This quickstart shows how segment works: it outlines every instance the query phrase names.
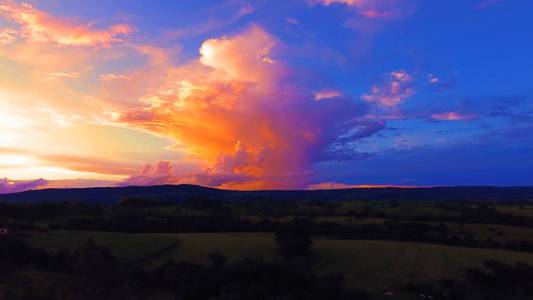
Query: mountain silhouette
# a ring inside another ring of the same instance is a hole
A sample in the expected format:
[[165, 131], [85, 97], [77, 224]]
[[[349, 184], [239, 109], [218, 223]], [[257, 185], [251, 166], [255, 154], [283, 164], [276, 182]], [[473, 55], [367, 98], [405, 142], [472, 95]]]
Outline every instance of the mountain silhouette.
[[125, 199], [134, 197], [150, 200], [177, 203], [184, 201], [199, 200], [244, 202], [242, 201], [322, 201], [345, 200], [392, 200], [405, 201], [412, 200], [443, 201], [460, 201], [469, 200], [502, 202], [507, 201], [520, 202], [533, 200], [533, 187], [443, 187], [421, 188], [361, 188], [330, 190], [298, 190], [292, 191], [274, 190], [246, 191], [224, 190], [193, 185], [163, 185], [140, 187], [141, 186], [98, 188], [54, 189], [35, 190], [18, 193], [0, 195], [0, 201], [23, 203], [48, 202], [60, 202], [71, 201], [113, 205]]

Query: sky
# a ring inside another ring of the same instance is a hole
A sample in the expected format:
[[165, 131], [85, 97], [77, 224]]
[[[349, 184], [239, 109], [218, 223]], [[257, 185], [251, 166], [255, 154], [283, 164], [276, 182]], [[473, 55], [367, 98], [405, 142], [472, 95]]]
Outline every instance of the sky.
[[161, 0], [36, 0], [32, 1], [0, 0], [0, 194], [45, 188], [174, 184], [193, 184], [230, 189], [313, 189], [364, 186], [434, 186], [479, 185], [518, 186], [533, 185], [533, 36], [533, 0], [221, 0], [185, 1]]

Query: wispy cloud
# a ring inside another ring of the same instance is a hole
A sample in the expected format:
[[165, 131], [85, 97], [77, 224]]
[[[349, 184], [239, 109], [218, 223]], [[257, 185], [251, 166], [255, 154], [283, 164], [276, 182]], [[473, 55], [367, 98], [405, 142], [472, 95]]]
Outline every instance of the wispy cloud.
[[0, 28], [0, 44], [4, 44], [4, 45], [13, 43], [16, 39], [16, 37], [18, 33], [15, 29], [9, 28]]
[[347, 6], [357, 10], [357, 14], [369, 19], [386, 19], [395, 18], [403, 15], [405, 9], [408, 5], [402, 0], [311, 0], [307, 2], [312, 6], [317, 5], [330, 6], [338, 4]]
[[[164, 35], [165, 38], [181, 38], [206, 34], [213, 31], [218, 30], [236, 23], [245, 17], [256, 12], [256, 7], [248, 3], [243, 3], [240, 1], [229, 1], [222, 4], [223, 5], [216, 6], [204, 12], [202, 15], [205, 19], [200, 23], [174, 30], [167, 31]], [[229, 8], [233, 11], [225, 18], [215, 15], [215, 12], [218, 13]]]
[[478, 9], [484, 9], [495, 5], [500, 3], [504, 1], [505, 0], [483, 0], [475, 7]]
[[133, 29], [130, 25], [122, 23], [114, 25], [106, 29], [97, 29], [91, 24], [86, 24], [68, 19], [50, 15], [42, 11], [27, 3], [23, 3], [19, 4], [10, 0], [5, 0], [0, 6], [0, 13], [21, 26], [17, 34], [29, 40], [40, 42], [51, 42], [63, 45], [90, 46], [105, 46], [122, 41], [121, 37], [132, 33]]
[[314, 94], [314, 98], [317, 102], [318, 101], [339, 97], [343, 95], [342, 92], [341, 92], [337, 90], [326, 89], [318, 91]]
[[442, 121], [460, 121], [467, 120], [472, 118], [472, 116], [467, 116], [462, 114], [458, 112], [445, 112], [441, 113], [433, 114], [431, 116], [432, 119]]
[[110, 73], [106, 73], [99, 76], [99, 78], [101, 81], [105, 81], [122, 80], [131, 80], [131, 77], [127, 75]]

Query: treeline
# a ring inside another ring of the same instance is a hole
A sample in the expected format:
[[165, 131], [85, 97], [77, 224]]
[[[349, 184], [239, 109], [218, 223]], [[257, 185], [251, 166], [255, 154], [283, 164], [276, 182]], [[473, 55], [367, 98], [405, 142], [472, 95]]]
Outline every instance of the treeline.
[[[281, 217], [285, 215], [291, 215], [306, 216], [311, 218], [327, 215], [344, 216], [356, 219], [374, 218], [420, 222], [488, 224], [533, 228], [533, 217], [525, 215], [519, 215], [504, 213], [498, 210], [495, 204], [474, 202], [470, 203], [459, 203], [435, 204], [435, 209], [441, 210], [443, 214], [432, 214], [400, 215], [388, 212], [383, 209], [377, 209], [369, 205], [360, 209], [344, 213], [335, 213], [335, 210], [339, 205], [332, 201], [326, 202], [322, 201], [310, 202], [290, 202], [284, 203], [268, 201], [255, 201], [250, 203], [232, 204], [250, 213], [261, 215], [267, 218]], [[101, 216], [107, 211], [119, 216], [123, 214], [131, 214], [137, 210], [139, 214], [146, 213], [143, 209], [156, 207], [187, 208], [215, 215], [231, 215], [236, 213], [226, 206], [224, 201], [218, 201], [199, 199], [184, 201], [180, 204], [175, 204], [163, 201], [157, 198], [127, 197], [114, 206], [104, 206], [72, 201], [73, 202], [43, 202], [17, 205], [0, 202], [0, 223], [2, 218], [21, 220], [33, 220], [52, 219], [60, 217], [81, 216]], [[381, 201], [379, 207], [396, 207], [400, 205], [398, 201]], [[316, 207], [312, 213], [301, 207]]]
[[[174, 214], [151, 211], [153, 202], [140, 199], [130, 199], [116, 206], [105, 208], [100, 206], [77, 203], [41, 203], [29, 205], [14, 205], [0, 204], [0, 228], [7, 226], [14, 230], [27, 231], [36, 229], [35, 223], [47, 223], [50, 230], [104, 231], [116, 232], [137, 233], [249, 232], [275, 232], [286, 224], [275, 217], [268, 216], [267, 208], [262, 209], [264, 217], [254, 219], [243, 217], [217, 202], [203, 201], [195, 201], [178, 206], [164, 207], [170, 211], [183, 208], [187, 208], [204, 214]], [[469, 223], [487, 223], [493, 216], [497, 222], [509, 225], [528, 224], [531, 218], [500, 213], [491, 205], [480, 205], [472, 206], [457, 206], [454, 211], [459, 212], [459, 216], [438, 217], [430, 216], [418, 218], [408, 216], [400, 220], [396, 217], [385, 213], [364, 210], [347, 213], [346, 218], [363, 219], [370, 217], [378, 217], [387, 220], [382, 224], [345, 224], [334, 222], [314, 222], [308, 217], [295, 217], [305, 222], [310, 234], [324, 238], [341, 239], [406, 241], [470, 247], [492, 248], [528, 252], [533, 252], [533, 243], [526, 240], [497, 240], [493, 238], [480, 239], [469, 233], [459, 233], [450, 229], [445, 223], [434, 223], [438, 221], [450, 222], [454, 220]]]
[[[444, 212], [451, 212], [451, 214], [428, 214], [402, 215], [392, 214], [382, 210], [369, 208], [349, 212], [343, 215], [355, 218], [365, 218], [400, 219], [405, 221], [422, 222], [462, 223], [481, 224], [489, 224], [509, 226], [533, 228], [533, 218], [525, 215], [517, 215], [499, 212], [494, 204], [481, 203], [471, 202], [473, 203], [463, 204], [453, 203], [436, 205], [435, 207]], [[393, 202], [392, 207], [397, 206], [398, 202]], [[519, 203], [514, 205], [520, 207]]]
[[[150, 233], [189, 233], [208, 232], [212, 233], [237, 232], [276, 232], [280, 228], [287, 225], [287, 223], [269, 219], [253, 220], [230, 215], [180, 216], [147, 216], [137, 211], [127, 212], [122, 211], [107, 217], [94, 216], [88, 217], [72, 218], [65, 222], [63, 226], [59, 226], [55, 229], [90, 231], [108, 231], [133, 233], [137, 232]], [[525, 252], [533, 252], [533, 243], [527, 240], [515, 241], [498, 241], [491, 237], [483, 240], [477, 238], [470, 233], [461, 234], [454, 232], [444, 223], [434, 224], [414, 222], [386, 221], [382, 224], [366, 224], [348, 225], [332, 222], [314, 222], [307, 218], [296, 218], [296, 222], [305, 222], [309, 232], [314, 236], [333, 239], [374, 240], [383, 240], [417, 242], [458, 246], [502, 249]]]

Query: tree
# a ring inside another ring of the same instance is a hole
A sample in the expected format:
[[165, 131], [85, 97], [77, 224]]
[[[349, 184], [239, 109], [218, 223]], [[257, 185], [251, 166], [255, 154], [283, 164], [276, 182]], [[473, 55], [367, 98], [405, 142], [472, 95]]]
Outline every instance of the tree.
[[308, 228], [308, 222], [304, 221], [296, 221], [291, 223], [283, 225], [275, 232], [278, 248], [282, 254], [287, 260], [291, 260], [297, 258], [310, 256], [312, 254], [311, 249], [312, 242]]

